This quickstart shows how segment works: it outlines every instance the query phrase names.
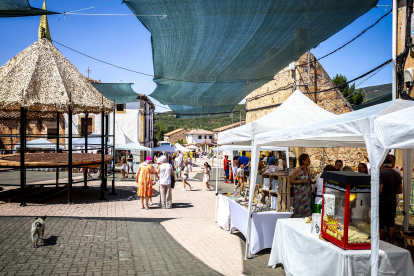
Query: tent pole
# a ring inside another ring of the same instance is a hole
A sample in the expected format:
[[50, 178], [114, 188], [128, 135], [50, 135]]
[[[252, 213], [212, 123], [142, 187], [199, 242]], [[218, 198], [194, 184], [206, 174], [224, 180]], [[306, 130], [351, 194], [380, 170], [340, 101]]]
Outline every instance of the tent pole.
[[[108, 143], [109, 125], [109, 115], [108, 113], [105, 117], [105, 148], [104, 153], [107, 154], [108, 154]], [[105, 164], [105, 191], [109, 191], [108, 186], [107, 188], [108, 170], [108, 164]]]
[[287, 148], [286, 152], [286, 156], [287, 168], [290, 168], [289, 151], [289, 148]]
[[68, 114], [68, 123], [69, 127], [68, 128], [68, 161], [68, 204], [73, 204], [72, 195], [72, 186], [73, 182], [72, 175], [72, 171], [73, 167], [72, 166], [73, 161], [72, 156], [73, 158], [72, 145], [72, 111], [71, 107], [69, 107]]
[[253, 215], [252, 210], [253, 198], [255, 189], [257, 173], [259, 159], [259, 155], [261, 147], [260, 145], [255, 145], [254, 143], [254, 139], [252, 139], [251, 144], [252, 151], [252, 155], [250, 167], [251, 168], [250, 181], [249, 196], [248, 215], [246, 243], [245, 254], [245, 260], [249, 259], [251, 256], [251, 247], [250, 249], [251, 243], [250, 244], [251, 239], [251, 229], [252, 217]]
[[113, 176], [112, 179], [112, 190], [110, 194], [111, 195], [117, 195], [115, 191], [115, 113], [116, 113], [114, 108], [113, 115], [113, 129], [112, 150], [112, 154], [113, 158], [112, 163], [113, 164], [112, 169]]
[[[59, 152], [59, 145], [60, 127], [60, 115], [58, 111], [56, 113], [56, 121], [57, 131], [56, 148], [56, 152]], [[56, 168], [56, 188], [58, 188], [59, 184], [59, 168]]]
[[325, 166], [325, 148], [322, 148], [322, 171]]
[[[217, 224], [217, 217], [218, 197], [218, 183], [219, 171], [218, 173], [219, 167], [219, 163], [217, 159], [217, 161], [216, 168], [217, 166], [216, 173], [216, 191], [215, 210], [215, 221]], [[219, 145], [217, 145], [217, 157], [218, 159], [219, 151]], [[214, 150], [213, 152], [213, 161], [214, 159]]]
[[397, 74], [396, 70], [397, 70], [396, 66], [397, 50], [397, 0], [393, 0], [392, 3], [392, 10], [393, 8], [392, 15], [392, 100], [398, 99], [397, 98]]
[[[85, 149], [84, 148], [85, 153], [88, 153], [88, 122], [89, 116], [87, 112], [85, 115], [84, 129], [85, 133], [84, 143]], [[84, 189], [88, 188], [87, 183], [88, 168], [84, 168], [85, 171], [84, 176], [84, 184], [83, 189]]]
[[25, 158], [26, 144], [26, 112], [27, 112], [25, 108], [21, 107], [20, 120], [20, 173], [20, 180], [21, 198], [21, 202], [20, 206], [23, 207], [28, 205], [25, 202], [25, 198], [26, 176]]
[[105, 184], [105, 176], [104, 172], [105, 168], [104, 154], [105, 156], [104, 147], [104, 131], [105, 115], [103, 110], [101, 113], [101, 167], [101, 177], [100, 196], [99, 200], [106, 200], [105, 196], [104, 198]]

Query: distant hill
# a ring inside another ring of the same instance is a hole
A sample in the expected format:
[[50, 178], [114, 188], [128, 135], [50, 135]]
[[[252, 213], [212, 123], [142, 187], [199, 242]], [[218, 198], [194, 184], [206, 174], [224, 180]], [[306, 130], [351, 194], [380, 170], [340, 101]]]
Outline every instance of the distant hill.
[[383, 96], [392, 92], [392, 85], [390, 82], [389, 84], [385, 84], [367, 87], [361, 88], [364, 92], [365, 90], [365, 97], [364, 102], [366, 102], [379, 97]]
[[[159, 120], [156, 115], [154, 123], [163, 122], [169, 132], [179, 128], [202, 129], [212, 131], [217, 128], [232, 124], [232, 119], [228, 113], [222, 116], [211, 116], [199, 118], [187, 119], [175, 118], [172, 112], [167, 112], [163, 113], [159, 113]], [[245, 104], [239, 104], [234, 107], [232, 111], [242, 111], [242, 120], [245, 120]], [[240, 113], [234, 113], [234, 118], [233, 122], [235, 123], [240, 121]]]

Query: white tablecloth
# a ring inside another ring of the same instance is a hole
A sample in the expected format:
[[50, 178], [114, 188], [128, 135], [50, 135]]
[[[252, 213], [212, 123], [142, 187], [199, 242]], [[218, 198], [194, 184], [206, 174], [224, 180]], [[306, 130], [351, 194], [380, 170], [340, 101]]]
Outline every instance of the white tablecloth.
[[[310, 224], [305, 224], [302, 218], [286, 220], [288, 219], [279, 220], [277, 224], [271, 253], [269, 261], [269, 266], [274, 267], [279, 263], [283, 264], [286, 275], [310, 275], [314, 276], [323, 275], [345, 275], [349, 276], [358, 275], [370, 275], [370, 250], [344, 250], [330, 243], [321, 240], [310, 232]], [[398, 247], [384, 242], [380, 241], [379, 252], [379, 275], [403, 275], [405, 276], [414, 275], [414, 269], [410, 254], [407, 250]]]
[[[271, 248], [272, 246], [275, 229], [277, 220], [281, 218], [288, 218], [294, 213], [290, 212], [285, 212], [267, 211], [265, 212], [252, 213], [251, 240], [250, 248], [251, 254], [255, 254], [261, 250], [267, 248]], [[231, 219], [231, 234], [237, 229], [246, 237], [247, 233], [247, 226], [248, 210], [243, 207], [239, 204], [232, 200], [228, 200], [229, 205], [230, 209]]]
[[218, 208], [217, 221], [220, 227], [224, 230], [229, 231], [230, 229], [230, 213], [229, 202], [228, 204], [229, 199], [227, 197], [220, 194], [219, 195], [219, 204]]

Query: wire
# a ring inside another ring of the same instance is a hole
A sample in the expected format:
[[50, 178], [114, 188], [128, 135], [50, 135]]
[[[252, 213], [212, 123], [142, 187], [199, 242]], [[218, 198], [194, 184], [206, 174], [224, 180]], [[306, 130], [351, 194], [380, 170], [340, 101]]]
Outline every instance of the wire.
[[122, 0], [120, 1], [118, 1], [105, 4], [96, 6], [94, 6], [87, 8], [80, 9], [68, 12], [69, 13], [74, 13], [74, 12], [86, 10], [95, 8], [105, 6], [114, 4], [118, 3], [122, 3], [124, 1]]
[[[346, 46], [354, 41], [361, 36], [367, 31], [376, 25], [383, 19], [393, 11], [391, 9], [390, 11], [377, 20], [374, 24], [370, 25], [369, 27], [365, 29], [359, 34], [355, 37], [340, 47], [333, 51], [313, 61], [309, 62], [311, 64], [322, 59], [327, 57], [340, 50]], [[301, 66], [306, 66], [309, 64], [307, 63], [303, 63], [305, 64], [301, 64]]]
[[167, 15], [144, 15], [126, 14], [96, 14], [80, 13], [76, 13], [64, 12], [63, 15], [76, 15], [93, 16], [126, 16], [143, 17], [162, 17], [159, 19], [163, 19], [167, 17]]

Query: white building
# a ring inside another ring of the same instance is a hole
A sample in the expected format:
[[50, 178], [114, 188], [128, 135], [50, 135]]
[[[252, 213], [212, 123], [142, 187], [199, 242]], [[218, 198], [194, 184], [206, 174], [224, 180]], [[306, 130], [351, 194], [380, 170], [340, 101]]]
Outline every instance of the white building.
[[[129, 143], [137, 143], [146, 147], [153, 148], [154, 146], [153, 128], [154, 122], [154, 115], [155, 106], [147, 96], [142, 94], [137, 94], [137, 101], [123, 104], [117, 104], [115, 112], [115, 145], [123, 145]], [[80, 138], [85, 135], [85, 122], [86, 118], [85, 114], [77, 114], [72, 116], [72, 133], [75, 138], [78, 134]], [[90, 134], [95, 133], [100, 136], [101, 132], [101, 114], [88, 114], [88, 120], [87, 133]], [[109, 134], [113, 135], [113, 112], [109, 116]], [[143, 161], [142, 159], [146, 157], [147, 152], [142, 152], [141, 158], [135, 157], [133, 161]], [[65, 116], [65, 133], [68, 133], [68, 127], [67, 113]], [[113, 145], [113, 138], [109, 138], [109, 142]], [[116, 157], [116, 163], [118, 160]]]
[[213, 132], [201, 129], [198, 129], [194, 130], [194, 129], [191, 131], [186, 133], [186, 140], [188, 144], [192, 144], [197, 143], [201, 144], [203, 143], [210, 144], [214, 142], [214, 136]]

